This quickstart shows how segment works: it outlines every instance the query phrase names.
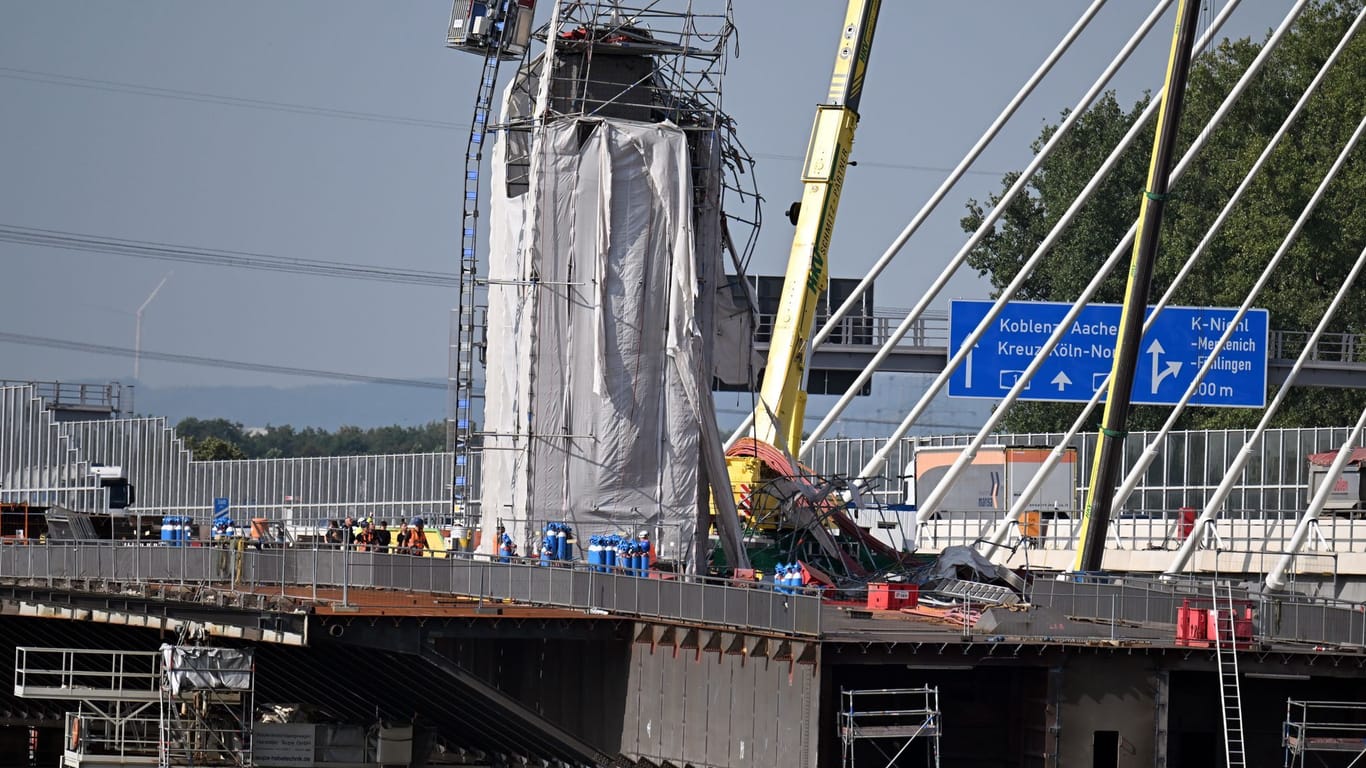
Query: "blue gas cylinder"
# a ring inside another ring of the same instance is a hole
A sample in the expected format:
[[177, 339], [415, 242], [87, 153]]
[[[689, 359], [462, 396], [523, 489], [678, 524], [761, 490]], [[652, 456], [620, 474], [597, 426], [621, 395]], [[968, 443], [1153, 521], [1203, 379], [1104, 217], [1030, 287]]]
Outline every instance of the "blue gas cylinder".
[[603, 537], [602, 543], [603, 549], [603, 559], [604, 571], [611, 571], [616, 565], [616, 546], [615, 537], [609, 535]]
[[619, 568], [625, 571], [627, 575], [631, 575], [634, 568], [632, 545], [629, 540], [619, 540], [617, 546], [617, 564]]
[[549, 565], [554, 556], [554, 538], [550, 534], [543, 537], [540, 549], [539, 557], [540, 565], [545, 566]]
[[167, 515], [163, 517], [160, 532], [160, 540], [165, 544], [169, 546], [178, 546], [178, 541], [180, 524], [178, 515]]
[[587, 552], [587, 559], [590, 571], [598, 571], [601, 563], [601, 549], [600, 538], [597, 534], [589, 537], [589, 546]]
[[566, 523], [564, 524], [559, 524], [556, 534], [556, 559], [566, 561], [571, 559], [571, 554], [569, 541], [570, 526]]

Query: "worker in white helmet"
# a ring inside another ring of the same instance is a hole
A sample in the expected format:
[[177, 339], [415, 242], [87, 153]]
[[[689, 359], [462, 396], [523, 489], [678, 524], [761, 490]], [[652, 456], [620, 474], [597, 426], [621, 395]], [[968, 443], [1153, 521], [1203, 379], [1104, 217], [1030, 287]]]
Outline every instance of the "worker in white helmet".
[[638, 546], [642, 548], [648, 559], [648, 567], [652, 569], [656, 559], [656, 554], [655, 549], [650, 540], [648, 529], [641, 529], [638, 535]]

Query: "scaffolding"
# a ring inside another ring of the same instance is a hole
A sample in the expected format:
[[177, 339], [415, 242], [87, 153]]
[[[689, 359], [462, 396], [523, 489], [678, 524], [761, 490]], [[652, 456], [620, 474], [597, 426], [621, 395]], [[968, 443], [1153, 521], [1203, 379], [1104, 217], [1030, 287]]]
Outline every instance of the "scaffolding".
[[[484, 363], [488, 319], [485, 281], [479, 277], [479, 237], [485, 215], [480, 202], [487, 180], [482, 168], [483, 154], [495, 138], [506, 142], [506, 195], [515, 197], [529, 190], [531, 129], [536, 120], [612, 118], [654, 123], [669, 121], [686, 131], [693, 151], [695, 206], [721, 215], [725, 244], [738, 266], [745, 264], [756, 242], [760, 216], [752, 160], [739, 144], [732, 121], [721, 112], [721, 84], [733, 27], [730, 0], [687, 0], [638, 2], [556, 0], [550, 22], [531, 32], [536, 3], [532, 0], [499, 0], [482, 3], [454, 0], [448, 46], [483, 57], [466, 155], [458, 302], [451, 320], [447, 441], [455, 463], [451, 484], [452, 510], [458, 522], [468, 524], [479, 517], [470, 508], [481, 503], [473, 485], [479, 440], [475, 403], [483, 398], [476, 386], [476, 368]], [[495, 96], [501, 61], [522, 59], [501, 116]], [[726, 214], [721, 207], [728, 189], [749, 213]], [[547, 100], [543, 113], [531, 108], [543, 90]], [[531, 42], [540, 42], [545, 53], [533, 57]], [[542, 72], [549, 72], [549, 82], [541, 87]]]
[[1366, 766], [1366, 702], [1306, 701], [1288, 699], [1286, 719], [1283, 730], [1284, 764], [1286, 768], [1311, 765], [1309, 755], [1315, 755], [1314, 765]]
[[65, 714], [62, 768], [109, 768], [125, 766], [250, 768], [253, 764], [250, 740], [254, 685], [254, 670], [252, 650], [166, 645], [157, 651], [120, 651], [59, 648], [18, 647], [15, 651], [14, 692], [18, 697], [78, 702], [76, 711]]
[[[839, 726], [842, 745], [842, 764], [844, 768], [856, 768], [856, 757], [875, 752], [886, 768], [897, 765], [899, 760], [918, 739], [925, 745], [926, 764], [937, 768], [940, 764], [939, 738], [942, 731], [937, 687], [925, 688], [842, 690]], [[859, 750], [859, 742], [866, 742], [871, 749]]]

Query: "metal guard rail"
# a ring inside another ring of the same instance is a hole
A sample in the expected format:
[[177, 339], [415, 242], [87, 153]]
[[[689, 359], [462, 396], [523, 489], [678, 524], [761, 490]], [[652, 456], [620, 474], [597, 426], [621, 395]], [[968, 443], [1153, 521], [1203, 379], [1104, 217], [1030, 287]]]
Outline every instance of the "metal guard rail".
[[583, 564], [544, 567], [533, 561], [500, 562], [466, 553], [448, 553], [445, 558], [321, 548], [240, 549], [221, 546], [183, 547], [88, 541], [80, 543], [0, 546], [0, 578], [56, 581], [105, 581], [126, 584], [171, 584], [205, 586], [231, 591], [260, 592], [260, 586], [289, 587], [319, 589], [365, 588], [430, 593], [497, 601], [505, 600], [609, 614], [662, 619], [818, 638], [821, 631], [821, 602], [818, 596], [780, 593], [770, 589], [733, 586], [720, 581], [693, 577], [645, 578], [593, 571]]
[[[1208, 601], [1210, 587], [1207, 579], [1167, 584], [1156, 578], [1129, 575], [1122, 577], [1084, 577], [1075, 575], [1064, 580], [1037, 578], [1030, 585], [1029, 600], [1044, 603], [1067, 615], [1093, 617], [1114, 623], [1124, 621], [1142, 624], [1165, 624], [1174, 622], [1179, 607], [1186, 601]], [[1289, 594], [1258, 593], [1235, 587], [1234, 598], [1250, 601], [1254, 605], [1253, 622], [1254, 634], [1258, 639], [1269, 642], [1291, 642], [1366, 647], [1366, 607], [1359, 603]]]

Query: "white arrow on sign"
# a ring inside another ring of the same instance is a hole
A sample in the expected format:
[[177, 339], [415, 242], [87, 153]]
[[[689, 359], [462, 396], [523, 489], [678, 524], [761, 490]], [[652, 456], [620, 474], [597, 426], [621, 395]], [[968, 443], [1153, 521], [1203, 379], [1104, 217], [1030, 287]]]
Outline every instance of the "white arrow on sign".
[[1058, 391], [1062, 392], [1066, 387], [1072, 383], [1071, 379], [1067, 376], [1065, 372], [1061, 371], [1051, 380], [1051, 383], [1057, 385]]
[[1147, 351], [1152, 357], [1151, 393], [1156, 395], [1160, 384], [1165, 378], [1178, 376], [1183, 364], [1178, 361], [1167, 362], [1165, 369], [1159, 371], [1160, 359], [1165, 350], [1158, 340], [1154, 339]]

